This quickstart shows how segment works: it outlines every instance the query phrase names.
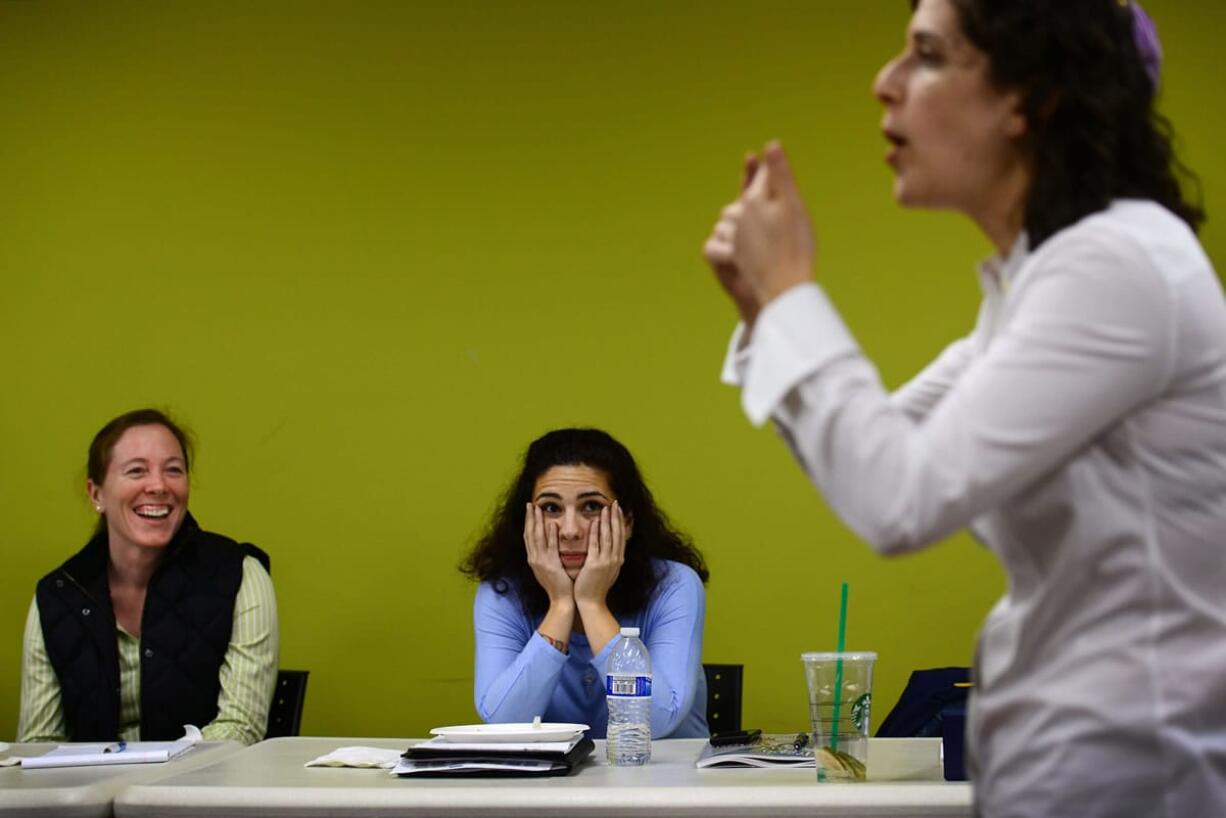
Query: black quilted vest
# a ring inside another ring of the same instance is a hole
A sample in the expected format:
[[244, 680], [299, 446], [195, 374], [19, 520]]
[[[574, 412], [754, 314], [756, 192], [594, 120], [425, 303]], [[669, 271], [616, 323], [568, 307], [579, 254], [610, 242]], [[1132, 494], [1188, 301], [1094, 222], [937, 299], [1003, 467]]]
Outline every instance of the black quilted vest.
[[[202, 727], [215, 719], [220, 688], [219, 673], [231, 637], [235, 599], [242, 580], [242, 561], [246, 555], [256, 556], [267, 569], [271, 561], [262, 550], [201, 529], [189, 513], [150, 580], [141, 619], [140, 730], [143, 740], [172, 740], [181, 737], [186, 723]], [[72, 741], [111, 741], [119, 739], [120, 685], [116, 626], [107, 579], [109, 552], [106, 531], [96, 534], [81, 551], [38, 582], [36, 596], [46, 649], [59, 681], [68, 737]]]

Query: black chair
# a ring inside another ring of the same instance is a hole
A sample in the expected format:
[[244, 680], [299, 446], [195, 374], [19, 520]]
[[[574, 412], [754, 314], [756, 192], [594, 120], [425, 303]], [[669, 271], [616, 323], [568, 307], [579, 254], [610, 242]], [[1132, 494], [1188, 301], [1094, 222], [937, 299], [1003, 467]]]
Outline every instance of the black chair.
[[703, 664], [707, 685], [707, 721], [711, 733], [737, 731], [741, 730], [742, 712], [742, 699], [743, 665], [737, 664]]
[[309, 671], [301, 670], [282, 670], [278, 671], [275, 690], [269, 713], [266, 738], [270, 738], [299, 735], [305, 699]]

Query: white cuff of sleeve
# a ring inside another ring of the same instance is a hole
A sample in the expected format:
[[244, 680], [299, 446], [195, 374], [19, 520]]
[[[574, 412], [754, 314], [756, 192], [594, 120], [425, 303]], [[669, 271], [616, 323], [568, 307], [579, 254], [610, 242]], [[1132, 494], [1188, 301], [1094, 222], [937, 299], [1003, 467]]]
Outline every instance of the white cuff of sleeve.
[[738, 387], [743, 385], [752, 349], [752, 345], [745, 341], [746, 325], [742, 322], [738, 322], [729, 342], [721, 372], [721, 382], [728, 385]]
[[[759, 427], [769, 419], [779, 404], [798, 383], [837, 359], [858, 352], [858, 346], [824, 291], [816, 283], [808, 282], [791, 288], [768, 304], [759, 315], [754, 326], [750, 345], [736, 352], [737, 360], [733, 361], [742, 385], [742, 406], [750, 421]], [[737, 332], [732, 341], [740, 341]]]

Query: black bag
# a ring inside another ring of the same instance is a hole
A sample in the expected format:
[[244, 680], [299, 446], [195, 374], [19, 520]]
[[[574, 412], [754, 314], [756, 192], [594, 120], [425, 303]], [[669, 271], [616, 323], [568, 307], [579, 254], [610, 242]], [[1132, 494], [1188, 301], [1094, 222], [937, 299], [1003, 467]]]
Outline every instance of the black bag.
[[876, 733], [876, 737], [933, 737], [942, 735], [941, 711], [949, 705], [965, 706], [969, 690], [965, 685], [970, 682], [970, 669], [962, 667], [949, 667], [913, 671], [906, 686], [897, 703], [880, 725]]

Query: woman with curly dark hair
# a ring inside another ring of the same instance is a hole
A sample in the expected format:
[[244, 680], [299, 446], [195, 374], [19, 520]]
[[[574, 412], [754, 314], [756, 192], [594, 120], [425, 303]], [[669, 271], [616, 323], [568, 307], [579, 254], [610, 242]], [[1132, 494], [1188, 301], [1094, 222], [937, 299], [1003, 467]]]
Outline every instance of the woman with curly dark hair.
[[529, 445], [519, 474], [508, 489], [485, 533], [460, 569], [480, 583], [473, 606], [476, 642], [475, 703], [481, 718], [488, 722], [523, 722], [540, 716], [550, 721], [589, 723], [595, 737], [604, 737], [607, 727], [604, 679], [609, 656], [620, 638], [620, 627], [638, 627], [653, 660], [652, 738], [706, 736], [706, 691], [701, 659], [707, 571], [700, 552], [672, 526], [657, 506], [629, 451], [607, 433], [593, 429], [562, 429], [549, 432]]
[[834, 510], [879, 552], [897, 553], [929, 546], [966, 525], [999, 557], [1009, 576], [1008, 590], [982, 627], [968, 720], [968, 760], [981, 816], [1226, 815], [1226, 299], [1194, 232], [1204, 214], [1181, 193], [1168, 124], [1153, 108], [1161, 57], [1152, 21], [1134, 4], [1117, 0], [918, 0], [903, 52], [880, 71], [875, 84], [896, 198], [904, 206], [952, 209], [972, 219], [999, 252], [978, 271], [984, 297], [974, 330], [898, 391], [888, 395], [823, 290], [810, 279], [815, 253], [808, 215], [780, 146], [747, 163], [748, 185], [715, 226], [705, 253], [744, 319], [726, 362], [725, 378], [742, 386], [744, 407], [754, 423], [773, 418]]

